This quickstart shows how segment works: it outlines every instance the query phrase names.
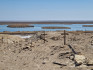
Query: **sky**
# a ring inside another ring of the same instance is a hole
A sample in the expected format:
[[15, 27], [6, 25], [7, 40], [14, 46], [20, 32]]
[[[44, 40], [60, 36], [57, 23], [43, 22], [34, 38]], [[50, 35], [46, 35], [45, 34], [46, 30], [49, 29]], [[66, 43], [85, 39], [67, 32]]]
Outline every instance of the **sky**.
[[93, 0], [0, 0], [0, 21], [88, 21], [93, 20]]

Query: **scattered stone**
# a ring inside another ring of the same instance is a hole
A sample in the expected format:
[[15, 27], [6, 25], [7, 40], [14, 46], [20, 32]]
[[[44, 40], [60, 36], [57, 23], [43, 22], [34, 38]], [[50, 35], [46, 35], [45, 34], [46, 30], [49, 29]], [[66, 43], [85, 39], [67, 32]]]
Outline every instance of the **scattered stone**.
[[42, 62], [42, 64], [47, 64], [44, 62]]
[[93, 60], [88, 60], [87, 66], [93, 66]]
[[24, 47], [23, 50], [29, 50], [29, 47]]
[[51, 39], [56, 41], [59, 40], [59, 37], [52, 37]]
[[65, 53], [60, 53], [58, 57], [60, 59], [66, 58], [70, 58], [70, 57], [72, 53], [71, 52], [67, 52]]
[[69, 58], [70, 60], [74, 60], [74, 56], [71, 55]]
[[87, 66], [83, 64], [81, 65], [79, 66], [81, 67], [85, 67]]
[[31, 46], [35, 46], [35, 42], [33, 42], [32, 41]]
[[38, 40], [38, 42], [42, 42], [42, 40]]
[[77, 67], [79, 65], [86, 64], [86, 59], [84, 55], [75, 55], [74, 61], [75, 59], [76, 63]]

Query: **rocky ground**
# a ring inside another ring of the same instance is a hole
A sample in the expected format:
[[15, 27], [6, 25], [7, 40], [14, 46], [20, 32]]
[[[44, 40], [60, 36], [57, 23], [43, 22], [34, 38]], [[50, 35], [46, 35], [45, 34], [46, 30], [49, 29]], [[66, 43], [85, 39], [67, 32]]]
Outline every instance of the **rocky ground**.
[[93, 70], [93, 33], [68, 33], [66, 36], [66, 45], [64, 45], [64, 36], [62, 31], [58, 31], [52, 32], [52, 31], [50, 32], [45, 32], [45, 37], [43, 32], [38, 32], [29, 38], [26, 38], [24, 39], [20, 37], [14, 35], [10, 35], [0, 34], [0, 70]]

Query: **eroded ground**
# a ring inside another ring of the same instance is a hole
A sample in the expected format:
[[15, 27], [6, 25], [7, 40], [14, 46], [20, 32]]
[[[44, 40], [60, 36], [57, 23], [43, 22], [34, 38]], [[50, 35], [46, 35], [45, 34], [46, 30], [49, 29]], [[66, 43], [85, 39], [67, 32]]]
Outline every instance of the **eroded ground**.
[[[54, 32], [45, 32], [45, 37], [44, 36], [43, 34], [44, 34], [43, 32], [39, 32], [31, 37], [32, 38], [28, 38], [24, 39], [17, 36], [1, 34], [0, 37], [0, 70], [93, 70], [93, 33], [68, 33], [68, 35], [66, 35], [66, 45], [64, 45], [64, 36], [62, 31], [56, 31]], [[44, 43], [44, 39], [45, 38], [45, 41]]]

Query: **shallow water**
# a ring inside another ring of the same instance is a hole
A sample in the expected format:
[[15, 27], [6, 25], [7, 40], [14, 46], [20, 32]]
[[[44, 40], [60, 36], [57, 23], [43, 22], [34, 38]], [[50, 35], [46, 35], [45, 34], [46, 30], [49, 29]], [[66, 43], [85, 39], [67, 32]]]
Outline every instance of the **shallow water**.
[[[84, 30], [89, 31], [93, 31], [93, 27], [82, 27], [82, 25], [93, 25], [93, 24], [32, 24], [30, 25], [34, 25], [34, 27], [20, 28], [10, 28], [6, 26], [8, 25], [0, 25], [0, 32], [7, 31], [12, 31], [10, 32], [19, 31], [52, 31], [61, 30], [74, 31], [81, 31], [79, 30], [86, 31]], [[42, 29], [42, 27], [50, 27], [48, 26], [55, 27], [70, 27], [72, 29]]]

